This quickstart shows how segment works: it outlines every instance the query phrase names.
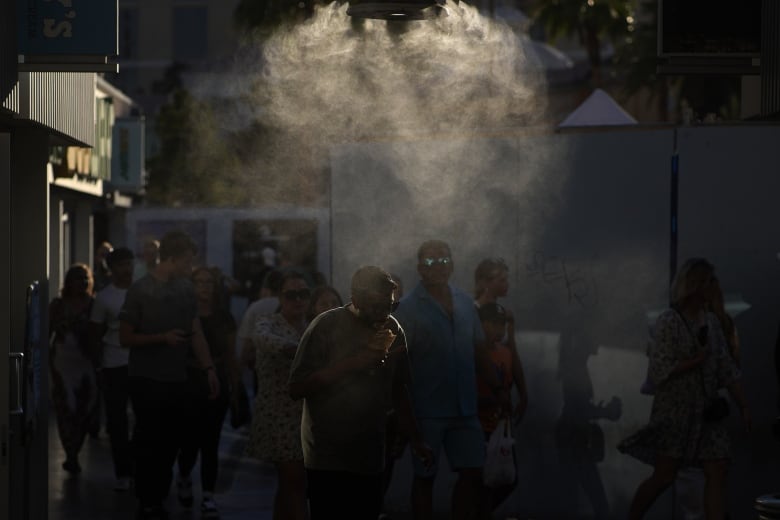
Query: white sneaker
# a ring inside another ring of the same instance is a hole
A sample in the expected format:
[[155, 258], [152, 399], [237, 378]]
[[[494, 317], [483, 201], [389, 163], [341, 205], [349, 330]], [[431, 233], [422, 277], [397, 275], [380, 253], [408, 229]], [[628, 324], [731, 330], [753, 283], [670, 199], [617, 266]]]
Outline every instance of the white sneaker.
[[128, 491], [131, 486], [131, 481], [130, 477], [121, 477], [117, 478], [113, 488], [114, 491], [121, 492]]

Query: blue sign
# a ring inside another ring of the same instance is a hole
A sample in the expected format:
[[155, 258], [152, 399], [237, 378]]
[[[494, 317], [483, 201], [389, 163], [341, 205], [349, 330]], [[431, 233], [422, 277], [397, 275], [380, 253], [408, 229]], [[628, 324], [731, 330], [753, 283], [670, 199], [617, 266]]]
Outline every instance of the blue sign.
[[18, 26], [18, 54], [28, 56], [54, 55], [61, 56], [116, 56], [118, 52], [118, 0], [17, 0]]
[[112, 137], [111, 180], [112, 186], [122, 191], [136, 193], [140, 192], [144, 186], [145, 144], [145, 123], [144, 118], [116, 118], [114, 123]]

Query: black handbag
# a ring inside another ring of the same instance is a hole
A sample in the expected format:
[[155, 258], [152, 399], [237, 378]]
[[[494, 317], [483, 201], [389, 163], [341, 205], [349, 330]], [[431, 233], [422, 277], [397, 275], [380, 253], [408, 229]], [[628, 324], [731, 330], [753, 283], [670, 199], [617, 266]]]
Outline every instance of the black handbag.
[[721, 396], [717, 396], [709, 402], [703, 411], [703, 421], [709, 423], [718, 422], [726, 418], [730, 413], [730, 408], [727, 399]]

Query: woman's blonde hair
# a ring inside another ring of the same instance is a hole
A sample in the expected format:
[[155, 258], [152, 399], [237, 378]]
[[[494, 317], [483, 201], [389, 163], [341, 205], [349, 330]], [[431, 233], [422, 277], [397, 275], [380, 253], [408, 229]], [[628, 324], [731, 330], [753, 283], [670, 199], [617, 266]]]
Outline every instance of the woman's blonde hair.
[[701, 289], [704, 284], [708, 283], [708, 280], [697, 279], [694, 275], [699, 269], [705, 269], [711, 274], [714, 270], [714, 265], [705, 259], [698, 257], [694, 257], [686, 260], [678, 270], [671, 284], [671, 301], [672, 305], [679, 306], [692, 296], [696, 292]]

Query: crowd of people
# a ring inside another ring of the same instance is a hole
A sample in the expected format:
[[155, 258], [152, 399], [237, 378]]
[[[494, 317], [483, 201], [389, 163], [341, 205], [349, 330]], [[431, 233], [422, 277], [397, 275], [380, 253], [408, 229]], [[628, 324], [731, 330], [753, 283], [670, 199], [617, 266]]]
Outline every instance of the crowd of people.
[[[248, 418], [247, 455], [273, 465], [277, 476], [273, 519], [376, 519], [384, 517], [383, 503], [397, 458], [409, 447], [414, 465], [409, 499], [415, 519], [433, 519], [433, 491], [443, 452], [457, 478], [450, 502], [453, 519], [488, 519], [513, 491], [516, 481], [487, 486], [483, 477], [487, 442], [501, 424], [519, 424], [529, 399], [517, 344], [514, 314], [498, 301], [509, 293], [509, 268], [502, 259], [486, 258], [475, 267], [473, 295], [451, 284], [455, 261], [448, 243], [432, 239], [419, 246], [415, 260], [419, 280], [405, 296], [400, 278], [376, 266], [362, 266], [353, 275], [346, 305], [336, 289], [293, 269], [268, 270], [259, 293], [238, 324], [226, 304], [224, 276], [218, 269], [193, 265], [198, 248], [187, 234], [175, 231], [145, 243], [141, 264], [128, 248], [101, 243], [94, 270], [82, 263], [69, 268], [60, 296], [50, 304], [52, 396], [58, 431], [66, 456], [62, 467], [71, 474], [80, 473], [79, 451], [87, 435], [96, 433], [102, 412], [109, 436], [118, 492], [134, 489], [138, 500], [138, 519], [168, 518], [163, 505], [173, 482], [181, 506], [194, 508], [193, 469], [200, 456], [200, 508], [203, 518], [220, 518], [215, 493], [220, 435], [227, 413], [236, 414], [247, 394], [241, 371], [251, 370], [253, 403]], [[725, 518], [724, 489], [729, 457], [729, 437], [715, 408], [722, 404], [719, 389], [728, 389], [748, 427], [751, 419], [739, 381], [739, 342], [733, 320], [726, 314], [712, 264], [703, 259], [691, 259], [676, 273], [669, 310], [660, 315], [651, 335], [647, 389], [655, 397], [648, 426], [619, 443], [619, 450], [653, 466], [652, 474], [639, 485], [630, 507], [630, 518], [641, 518], [656, 499], [684, 470], [702, 468], [690, 502], [710, 519]], [[604, 408], [603, 417], [615, 419], [621, 414], [617, 399]], [[97, 272], [101, 273], [101, 288], [96, 291]], [[144, 275], [133, 277], [139, 266]]]

